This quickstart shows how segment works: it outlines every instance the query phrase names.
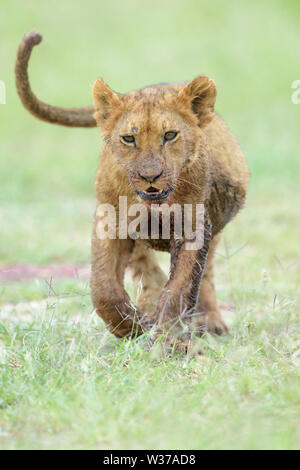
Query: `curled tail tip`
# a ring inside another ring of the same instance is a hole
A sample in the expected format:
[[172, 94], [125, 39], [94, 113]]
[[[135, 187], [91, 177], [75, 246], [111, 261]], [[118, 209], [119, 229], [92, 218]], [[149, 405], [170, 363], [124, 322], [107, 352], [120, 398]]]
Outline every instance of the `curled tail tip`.
[[33, 30], [25, 34], [22, 39], [22, 45], [32, 46], [40, 44], [42, 42], [43, 36], [38, 32]]
[[66, 109], [64, 108], [52, 106], [42, 102], [35, 96], [31, 89], [28, 76], [28, 65], [33, 48], [42, 41], [42, 35], [36, 31], [30, 31], [23, 36], [18, 49], [15, 66], [15, 74], [17, 90], [24, 107], [34, 115], [42, 120], [55, 124], [64, 125], [70, 127], [96, 127], [96, 122], [93, 116], [94, 110], [93, 106], [87, 107]]

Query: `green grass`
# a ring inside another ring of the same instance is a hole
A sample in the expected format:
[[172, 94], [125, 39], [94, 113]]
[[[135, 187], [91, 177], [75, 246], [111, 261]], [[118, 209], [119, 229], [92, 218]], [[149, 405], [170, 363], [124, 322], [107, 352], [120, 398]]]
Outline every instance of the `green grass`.
[[145, 351], [146, 339], [129, 342], [121, 342], [111, 337], [91, 311], [89, 297], [76, 296], [67, 302], [52, 299], [32, 320], [19, 320], [15, 325], [1, 331], [5, 347], [2, 351], [2, 385], [0, 393], [2, 448], [155, 448], [159, 449], [170, 448], [273, 448], [278, 449], [299, 447], [299, 360], [297, 356], [296, 314], [293, 303], [280, 297], [274, 304], [272, 288], [267, 289], [259, 283], [254, 286], [252, 302], [237, 312], [231, 336], [220, 338], [209, 337], [203, 340], [205, 358], [198, 360], [180, 357], [158, 358]]
[[249, 2], [231, 1], [199, 2], [195, 0], [158, 2], [116, 1], [108, 3], [91, 0], [84, 2], [69, 1], [46, 3], [28, 0], [25, 11], [20, 0], [4, 0], [1, 5], [0, 79], [7, 83], [7, 105], [0, 105], [0, 264], [21, 263], [88, 263], [91, 227], [94, 205], [93, 179], [102, 142], [97, 130], [75, 130], [47, 125], [32, 118], [21, 106], [14, 88], [13, 66], [17, 45], [23, 33], [34, 28], [44, 33], [44, 41], [34, 52], [30, 69], [33, 87], [39, 97], [54, 104], [79, 105], [91, 103], [91, 84], [100, 75], [115, 89], [122, 92], [151, 83], [192, 78], [202, 72], [215, 79], [219, 90], [217, 108], [238, 138], [247, 156], [252, 176], [247, 204], [244, 210], [226, 230], [218, 251], [216, 279], [219, 299], [234, 305], [230, 335], [218, 338], [208, 336], [200, 341], [206, 355], [202, 358], [160, 357], [147, 349], [147, 337], [126, 343], [113, 338], [93, 313], [87, 283], [79, 280], [54, 281], [51, 289], [45, 280], [0, 285], [0, 448], [162, 448], [192, 448], [295, 449], [300, 447], [299, 326], [300, 295], [299, 144], [300, 107], [291, 103], [291, 83], [299, 78], [299, 1], [271, 0]]

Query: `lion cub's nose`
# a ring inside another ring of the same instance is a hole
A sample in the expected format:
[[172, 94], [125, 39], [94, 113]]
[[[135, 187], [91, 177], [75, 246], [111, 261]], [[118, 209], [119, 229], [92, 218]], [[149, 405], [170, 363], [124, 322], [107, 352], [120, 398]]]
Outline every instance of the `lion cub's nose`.
[[162, 171], [158, 174], [153, 173], [155, 174], [148, 172], [138, 173], [141, 178], [149, 183], [152, 183], [158, 179], [162, 175], [163, 171]]

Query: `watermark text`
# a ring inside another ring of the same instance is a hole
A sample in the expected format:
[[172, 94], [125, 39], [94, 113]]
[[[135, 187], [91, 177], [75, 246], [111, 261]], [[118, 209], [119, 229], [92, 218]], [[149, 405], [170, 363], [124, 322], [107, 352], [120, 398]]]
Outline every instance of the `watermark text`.
[[204, 217], [205, 213], [203, 204], [184, 204], [183, 206], [175, 203], [170, 205], [165, 203], [161, 204], [152, 204], [150, 209], [142, 203], [133, 204], [128, 207], [126, 196], [120, 196], [118, 208], [111, 204], [99, 204], [96, 213], [97, 220], [96, 231], [97, 236], [100, 240], [111, 239], [125, 239], [130, 238], [134, 240], [140, 239], [149, 240], [169, 240], [172, 238], [176, 240], [181, 240], [185, 242], [185, 249], [190, 250], [198, 250], [203, 247], [204, 239]]
[[300, 104], [300, 80], [296, 80], [292, 83], [291, 88], [295, 89], [295, 90], [292, 94], [291, 99], [293, 104]]
[[5, 82], [1, 80], [0, 81], [0, 104], [6, 104], [6, 89]]

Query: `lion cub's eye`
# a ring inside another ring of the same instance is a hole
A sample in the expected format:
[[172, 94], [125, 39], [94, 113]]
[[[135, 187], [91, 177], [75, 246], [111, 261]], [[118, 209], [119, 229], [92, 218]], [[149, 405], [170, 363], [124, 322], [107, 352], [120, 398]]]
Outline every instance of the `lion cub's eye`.
[[169, 131], [165, 133], [164, 137], [164, 141], [171, 141], [175, 139], [177, 137], [178, 133], [174, 131]]
[[121, 139], [124, 143], [129, 144], [135, 144], [135, 137], [132, 135], [123, 135], [125, 136], [121, 136]]

